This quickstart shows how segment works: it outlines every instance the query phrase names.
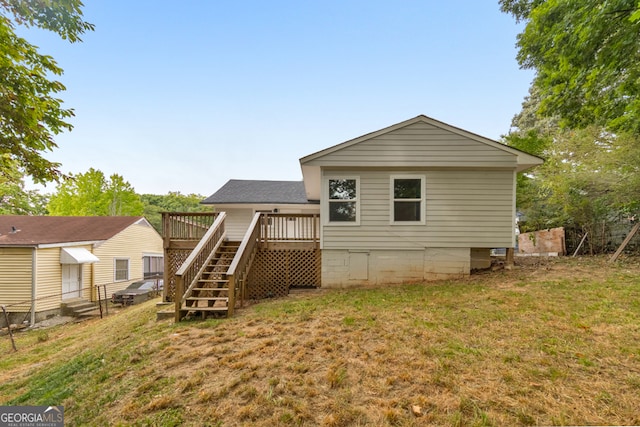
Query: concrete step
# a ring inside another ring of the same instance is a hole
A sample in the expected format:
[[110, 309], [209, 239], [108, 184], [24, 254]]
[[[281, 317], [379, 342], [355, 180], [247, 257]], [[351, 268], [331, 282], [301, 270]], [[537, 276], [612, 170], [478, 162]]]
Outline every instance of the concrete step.
[[156, 304], [157, 310], [158, 308], [156, 319], [158, 321], [166, 319], [173, 319], [175, 316], [175, 303], [171, 302], [161, 302]]
[[[73, 299], [62, 301], [61, 307], [62, 315], [69, 316], [78, 317], [83, 316], [83, 317], [96, 315], [100, 314], [95, 304], [89, 301], [83, 299], [77, 298]], [[95, 311], [95, 314], [91, 313]]]
[[166, 309], [168, 310], [162, 310], [157, 312], [156, 320], [173, 319], [175, 316], [175, 310], [170, 310]]
[[92, 305], [89, 307], [78, 309], [77, 308], [74, 312], [76, 316], [98, 315], [99, 315], [99, 308], [94, 305]]

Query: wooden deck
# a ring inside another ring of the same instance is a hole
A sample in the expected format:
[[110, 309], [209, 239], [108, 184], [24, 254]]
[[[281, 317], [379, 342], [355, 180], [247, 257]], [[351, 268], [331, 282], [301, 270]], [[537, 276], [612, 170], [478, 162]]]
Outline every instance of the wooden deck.
[[[163, 213], [163, 228], [165, 259], [165, 285], [163, 299], [175, 303], [175, 320], [196, 316], [205, 318], [211, 315], [232, 315], [236, 307], [241, 307], [247, 299], [259, 299], [287, 295], [291, 287], [320, 287], [319, 214], [294, 214], [256, 213], [252, 220], [242, 241], [233, 243], [227, 240], [225, 230], [226, 213], [216, 213]], [[232, 256], [223, 249], [231, 246], [235, 248]], [[220, 260], [224, 258], [224, 265]]]

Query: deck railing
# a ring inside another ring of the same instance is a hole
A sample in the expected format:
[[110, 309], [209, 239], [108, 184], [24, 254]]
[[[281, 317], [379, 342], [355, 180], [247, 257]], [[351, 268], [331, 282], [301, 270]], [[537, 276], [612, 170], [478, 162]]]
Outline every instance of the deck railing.
[[232, 316], [235, 305], [236, 298], [239, 298], [242, 307], [246, 294], [246, 279], [257, 250], [260, 233], [261, 214], [256, 212], [249, 227], [227, 272], [227, 278], [229, 281], [229, 293], [228, 316]]
[[163, 230], [163, 236], [166, 241], [185, 240], [200, 240], [211, 226], [219, 214], [214, 212], [188, 212], [184, 213], [178, 212], [162, 212]]
[[206, 267], [207, 264], [214, 255], [217, 249], [222, 243], [225, 237], [225, 219], [226, 215], [224, 212], [217, 215], [215, 220], [204, 235], [196, 247], [175, 274], [176, 278], [175, 309], [175, 316], [176, 322], [180, 320], [181, 313], [180, 312], [182, 305], [187, 295], [195, 285], [200, 274]]
[[261, 243], [294, 241], [319, 242], [320, 231], [319, 230], [320, 218], [319, 214], [292, 214], [270, 213], [263, 213], [261, 217], [260, 232], [259, 240]]

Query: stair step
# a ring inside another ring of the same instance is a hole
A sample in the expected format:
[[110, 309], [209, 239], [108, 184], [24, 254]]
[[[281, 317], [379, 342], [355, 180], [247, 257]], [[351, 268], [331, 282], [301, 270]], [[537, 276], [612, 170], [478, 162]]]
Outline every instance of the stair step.
[[196, 291], [216, 291], [220, 292], [223, 291], [227, 291], [230, 289], [228, 288], [214, 288], [208, 287], [210, 288], [194, 288], [191, 290]]
[[91, 302], [84, 300], [78, 300], [68, 303], [64, 302], [62, 303], [62, 307], [67, 308], [73, 310], [79, 308], [83, 308], [93, 304]]
[[227, 283], [230, 281], [227, 279], [199, 279], [198, 282], [201, 283]]
[[228, 311], [228, 309], [225, 305], [225, 307], [187, 307], [183, 306], [180, 310], [187, 311]]
[[100, 315], [100, 311], [99, 309], [94, 307], [93, 309], [89, 310], [85, 310], [76, 312], [74, 316], [81, 317], [87, 317], [96, 316]]
[[75, 309], [74, 312], [77, 315], [81, 315], [87, 313], [89, 313], [95, 311], [99, 311], [98, 307], [94, 306], [96, 305], [92, 305], [89, 307], [79, 309]]
[[228, 301], [228, 297], [187, 297], [186, 300], [209, 301], [215, 300], [216, 301]]
[[78, 298], [62, 301], [61, 308], [62, 314], [64, 315], [77, 317], [82, 316], [86, 316], [97, 309], [97, 306], [91, 302]]
[[67, 306], [66, 309], [67, 311], [71, 311], [76, 313], [84, 310], [88, 310], [92, 309], [96, 307], [94, 304], [88, 303], [86, 303], [81, 305]]

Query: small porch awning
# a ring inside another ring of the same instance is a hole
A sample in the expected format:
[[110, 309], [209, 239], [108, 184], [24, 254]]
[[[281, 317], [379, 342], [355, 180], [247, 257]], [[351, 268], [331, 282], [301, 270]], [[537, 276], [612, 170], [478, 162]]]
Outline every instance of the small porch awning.
[[99, 261], [99, 259], [85, 248], [67, 247], [69, 248], [61, 248], [60, 259], [60, 264], [77, 264], [94, 263]]

